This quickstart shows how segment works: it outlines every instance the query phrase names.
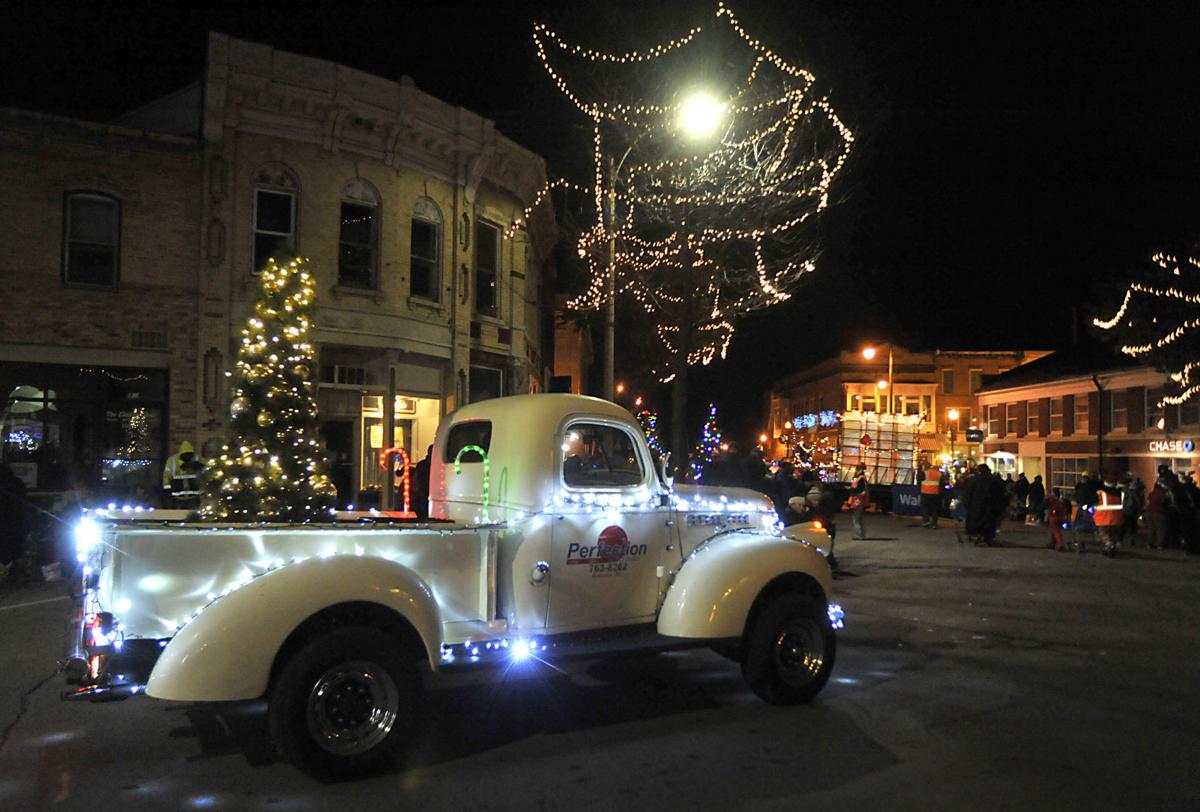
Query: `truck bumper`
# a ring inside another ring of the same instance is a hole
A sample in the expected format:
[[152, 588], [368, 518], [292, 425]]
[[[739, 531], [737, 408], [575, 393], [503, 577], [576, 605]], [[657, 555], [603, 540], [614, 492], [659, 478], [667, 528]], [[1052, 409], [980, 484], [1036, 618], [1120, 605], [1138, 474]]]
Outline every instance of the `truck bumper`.
[[68, 687], [59, 694], [64, 701], [115, 701], [141, 694], [165, 640], [125, 640], [120, 624], [112, 615], [99, 611], [95, 596], [95, 585], [85, 579], [73, 600], [67, 618], [65, 656], [58, 663], [59, 671], [64, 674]]

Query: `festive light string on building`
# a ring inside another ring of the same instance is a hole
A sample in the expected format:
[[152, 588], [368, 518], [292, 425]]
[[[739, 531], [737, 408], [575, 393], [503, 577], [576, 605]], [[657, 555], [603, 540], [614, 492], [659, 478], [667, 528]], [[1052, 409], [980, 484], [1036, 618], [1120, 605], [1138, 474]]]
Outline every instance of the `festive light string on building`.
[[[540, 22], [533, 27], [533, 43], [544, 70], [562, 93], [589, 119], [593, 130], [593, 177], [590, 192], [595, 222], [579, 234], [575, 247], [589, 277], [583, 291], [567, 302], [571, 308], [596, 310], [612, 295], [629, 295], [664, 328], [657, 331], [672, 368], [678, 362], [706, 364], [726, 354], [737, 317], [788, 300], [801, 278], [815, 269], [814, 257], [804, 256], [794, 233], [830, 204], [830, 188], [849, 156], [855, 138], [825, 97], [813, 96], [814, 74], [790, 64], [745, 30], [731, 9], [719, 3], [713, 26], [698, 26], [645, 51], [614, 52], [571, 43]], [[641, 101], [594, 98], [576, 88], [559, 62], [564, 60], [606, 68], [647, 69], [699, 45], [701, 34], [719, 34], [723, 25], [748, 52], [748, 67], [725, 92], [723, 136], [687, 150], [678, 139], [679, 118], [686, 102], [683, 98]], [[622, 179], [614, 176], [606, 147], [609, 138], [617, 138], [616, 152], [628, 145]], [[539, 192], [523, 216], [526, 223], [552, 189], [584, 189], [564, 181], [556, 181]], [[661, 222], [664, 211], [677, 222], [666, 238], [638, 233], [648, 224]], [[699, 324], [686, 314], [698, 295], [706, 297]], [[749, 268], [728, 267], [731, 256], [744, 256]], [[656, 145], [670, 154], [652, 159]], [[697, 283], [692, 290], [682, 290], [693, 278]], [[674, 377], [670, 368], [661, 379]]]
[[[1093, 318], [1093, 325], [1105, 330], [1113, 329], [1124, 323], [1127, 328], [1135, 328], [1135, 321], [1128, 317], [1136, 302], [1141, 300], [1151, 307], [1157, 304], [1200, 305], [1200, 292], [1189, 292], [1173, 283], [1165, 286], [1133, 282], [1127, 288], [1122, 303], [1113, 317], [1109, 319]], [[1142, 343], [1126, 343], [1121, 346], [1122, 352], [1135, 358], [1170, 348], [1188, 333], [1200, 328], [1200, 317], [1181, 321], [1158, 337]], [[1152, 255], [1152, 262], [1184, 284], [1200, 284], [1196, 276], [1200, 269], [1200, 259], [1186, 256], [1182, 261], [1174, 255], [1160, 252]], [[1173, 395], [1164, 395], [1157, 405], [1179, 405], [1189, 401], [1200, 392], [1200, 382], [1193, 382], [1192, 373], [1200, 362], [1190, 361], [1169, 375], [1180, 386], [1181, 392]], [[1159, 315], [1150, 315], [1149, 325], [1158, 326]]]

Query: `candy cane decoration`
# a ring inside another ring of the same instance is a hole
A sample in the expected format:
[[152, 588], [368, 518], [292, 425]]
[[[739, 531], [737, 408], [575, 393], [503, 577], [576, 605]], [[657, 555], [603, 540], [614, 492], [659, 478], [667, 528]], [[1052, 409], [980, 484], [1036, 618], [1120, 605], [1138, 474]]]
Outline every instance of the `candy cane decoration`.
[[483, 523], [489, 523], [488, 509], [490, 492], [490, 463], [486, 451], [478, 445], [467, 445], [460, 450], [454, 460], [454, 467], [456, 475], [461, 473], [461, 458], [467, 451], [474, 451], [482, 457], [483, 467], [482, 494], [482, 507], [481, 518]]
[[411, 467], [409, 455], [405, 449], [398, 447], [391, 447], [380, 452], [380, 463], [385, 472], [389, 472], [389, 460], [392, 454], [396, 454], [401, 457], [403, 464], [403, 505], [405, 514], [410, 512], [411, 486]]

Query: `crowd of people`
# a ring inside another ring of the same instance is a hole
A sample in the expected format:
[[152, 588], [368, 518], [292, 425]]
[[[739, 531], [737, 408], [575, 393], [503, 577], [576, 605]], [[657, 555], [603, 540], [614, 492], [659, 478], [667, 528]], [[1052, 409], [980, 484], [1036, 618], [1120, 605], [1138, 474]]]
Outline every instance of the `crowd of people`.
[[[994, 545], [1003, 519], [1022, 520], [1028, 525], [1046, 525], [1051, 533], [1046, 547], [1060, 551], [1083, 550], [1088, 536], [1093, 536], [1106, 556], [1114, 557], [1122, 546], [1136, 547], [1144, 525], [1147, 546], [1153, 549], [1181, 549], [1190, 554], [1200, 554], [1200, 488], [1189, 473], [1181, 477], [1167, 465], [1158, 466], [1156, 480], [1150, 489], [1132, 472], [1119, 476], [1110, 471], [1103, 477], [1084, 472], [1069, 494], [1046, 489], [1040, 475], [1029, 481], [1023, 472], [1014, 480], [1010, 474], [1003, 479], [984, 464], [977, 466], [959, 479], [954, 487], [953, 514], [962, 522], [966, 537], [978, 544]], [[924, 479], [932, 481], [928, 472]], [[1073, 531], [1069, 538], [1064, 531]]]

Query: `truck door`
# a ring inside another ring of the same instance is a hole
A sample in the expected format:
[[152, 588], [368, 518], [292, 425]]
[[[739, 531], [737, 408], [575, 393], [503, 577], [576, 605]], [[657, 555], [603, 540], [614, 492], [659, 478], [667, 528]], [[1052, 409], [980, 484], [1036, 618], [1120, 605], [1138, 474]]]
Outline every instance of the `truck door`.
[[659, 506], [657, 483], [645, 445], [621, 422], [591, 418], [568, 421], [563, 429], [553, 525], [548, 630], [561, 631], [624, 625], [653, 620], [656, 610], [659, 585], [658, 571], [663, 549], [669, 541], [669, 508]]

